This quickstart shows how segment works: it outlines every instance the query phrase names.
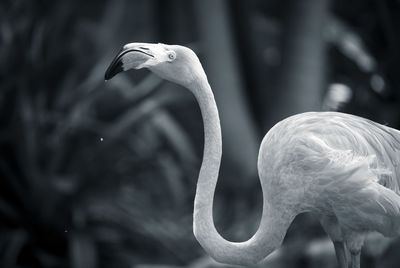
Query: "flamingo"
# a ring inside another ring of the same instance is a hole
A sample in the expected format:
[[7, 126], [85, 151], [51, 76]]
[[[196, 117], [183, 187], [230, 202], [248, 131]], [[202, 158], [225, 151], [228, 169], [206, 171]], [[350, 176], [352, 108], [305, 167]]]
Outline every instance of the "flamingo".
[[252, 265], [258, 263], [281, 245], [288, 228], [296, 215], [305, 212], [311, 212], [318, 216], [322, 226], [333, 242], [339, 267], [360, 268], [360, 252], [366, 235], [370, 232], [378, 232], [386, 236], [396, 236], [400, 234], [400, 193], [399, 189], [400, 173], [400, 131], [357, 116], [336, 112], [308, 112], [294, 115], [279, 122], [268, 131], [261, 143], [258, 160], [258, 171], [263, 193], [263, 206], [262, 215], [258, 230], [249, 240], [242, 242], [230, 242], [223, 238], [215, 228], [213, 217], [213, 199], [219, 171], [222, 152], [222, 139], [218, 111], [213, 93], [199, 59], [192, 50], [184, 46], [149, 43], [130, 43], [125, 45], [109, 66], [105, 74], [105, 81], [122, 71], [145, 68], [165, 79], [181, 85], [193, 93], [200, 107], [204, 125], [204, 152], [195, 194], [193, 220], [193, 230], [195, 237], [208, 254], [218, 262], [240, 265]]

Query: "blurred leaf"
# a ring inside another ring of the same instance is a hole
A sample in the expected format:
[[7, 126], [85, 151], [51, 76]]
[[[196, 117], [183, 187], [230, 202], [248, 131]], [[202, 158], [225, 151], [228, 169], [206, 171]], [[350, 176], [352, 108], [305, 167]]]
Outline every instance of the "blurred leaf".
[[72, 232], [74, 233], [70, 233], [70, 249], [71, 255], [72, 267], [77, 268], [93, 268], [97, 267], [97, 259], [95, 247], [93, 242], [91, 238], [86, 234], [82, 233], [78, 233]]
[[17, 264], [17, 260], [25, 243], [27, 242], [28, 238], [27, 234], [24, 230], [18, 229], [20, 230], [16, 230], [12, 231], [10, 236], [8, 237], [9, 239], [7, 247], [2, 255], [2, 267], [8, 268], [9, 267], [15, 267]]

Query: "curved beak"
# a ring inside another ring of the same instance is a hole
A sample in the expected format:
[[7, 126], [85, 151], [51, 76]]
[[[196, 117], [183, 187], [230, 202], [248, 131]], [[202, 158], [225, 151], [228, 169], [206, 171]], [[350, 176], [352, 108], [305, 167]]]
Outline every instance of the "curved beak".
[[[149, 47], [145, 44], [141, 43], [132, 43], [125, 45], [122, 49], [113, 60], [107, 69], [105, 75], [105, 79], [106, 81], [112, 78], [117, 74], [130, 68], [140, 68], [140, 66], [150, 58], [155, 58], [151, 51]], [[124, 57], [125, 59], [127, 54], [129, 54], [129, 68], [125, 67]]]

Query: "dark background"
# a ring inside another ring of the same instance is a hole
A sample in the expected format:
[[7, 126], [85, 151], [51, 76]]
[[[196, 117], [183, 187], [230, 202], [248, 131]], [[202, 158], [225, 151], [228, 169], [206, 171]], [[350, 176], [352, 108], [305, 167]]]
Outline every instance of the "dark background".
[[[203, 127], [198, 106], [191, 94], [179, 86], [163, 81], [146, 71], [130, 71], [104, 83], [104, 71], [123, 44], [130, 42], [156, 42], [187, 45], [197, 52], [208, 75], [220, 112], [224, 144], [224, 153], [214, 208], [217, 228], [229, 240], [242, 241], [250, 238], [258, 226], [262, 205], [262, 196], [256, 168], [258, 148], [263, 135], [278, 121], [290, 115], [306, 111], [335, 110], [360, 115], [396, 128], [400, 127], [400, 77], [398, 65], [400, 58], [400, 0], [257, 0], [245, 1], [199, 0], [195, 1], [179, 0], [119, 0], [77, 1], [2, 0], [0, 8], [0, 267], [69, 267], [78, 268], [113, 267], [227, 267], [215, 263], [207, 257], [192, 235], [192, 214], [194, 193], [203, 150]], [[337, 267], [333, 247], [312, 215], [299, 215], [291, 226], [281, 248], [262, 267]], [[362, 254], [362, 267], [398, 267], [400, 241], [386, 239], [373, 234], [367, 241]]]

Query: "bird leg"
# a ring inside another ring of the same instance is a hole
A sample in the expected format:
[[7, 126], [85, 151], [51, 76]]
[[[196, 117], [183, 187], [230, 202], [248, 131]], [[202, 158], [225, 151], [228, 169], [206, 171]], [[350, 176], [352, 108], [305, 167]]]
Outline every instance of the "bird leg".
[[334, 246], [337, 260], [339, 265], [339, 268], [348, 268], [347, 260], [345, 243], [342, 241], [333, 241]]
[[349, 251], [351, 256], [350, 263], [350, 267], [353, 268], [360, 268], [360, 259], [361, 249], [363, 245], [365, 237], [365, 235], [359, 233], [351, 232], [346, 232], [346, 245]]
[[339, 223], [336, 217], [334, 216], [325, 216], [321, 215], [319, 216], [321, 224], [321, 225], [333, 242], [337, 260], [339, 265], [339, 268], [348, 268], [348, 262], [347, 260], [348, 258], [346, 246], [344, 241], [342, 231], [340, 227]]
[[354, 268], [360, 268], [360, 255], [361, 251], [355, 252], [350, 251], [352, 252], [350, 252], [351, 256], [351, 266], [349, 267]]

